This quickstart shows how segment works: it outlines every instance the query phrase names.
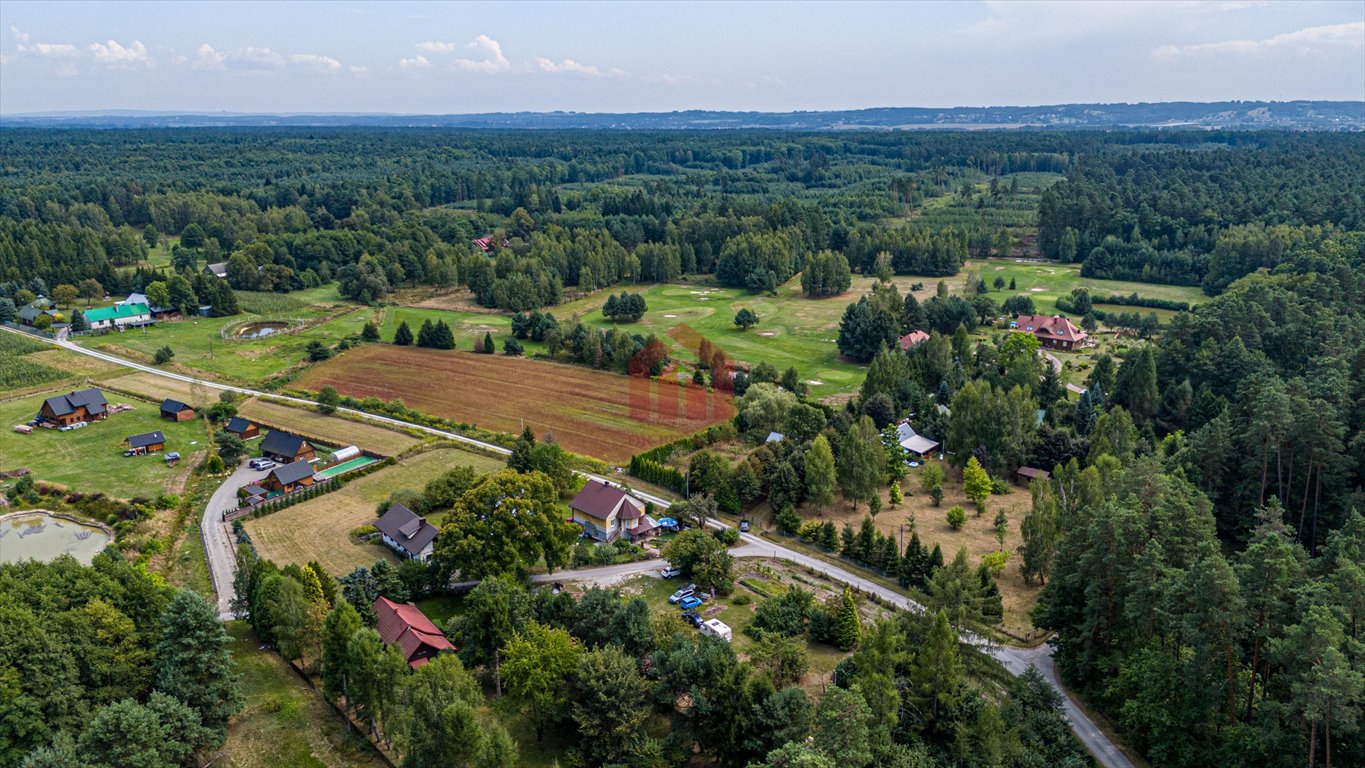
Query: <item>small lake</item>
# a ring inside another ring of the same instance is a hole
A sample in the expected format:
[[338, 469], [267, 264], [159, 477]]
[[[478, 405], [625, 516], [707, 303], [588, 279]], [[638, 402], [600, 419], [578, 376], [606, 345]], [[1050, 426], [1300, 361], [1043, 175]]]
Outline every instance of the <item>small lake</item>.
[[46, 562], [68, 553], [84, 564], [89, 564], [110, 542], [111, 536], [103, 529], [52, 516], [44, 512], [16, 513], [0, 521], [0, 562], [13, 562], [30, 559]]
[[287, 329], [288, 325], [282, 322], [260, 322], [245, 324], [233, 334], [233, 338], [241, 340], [258, 339], [282, 332]]

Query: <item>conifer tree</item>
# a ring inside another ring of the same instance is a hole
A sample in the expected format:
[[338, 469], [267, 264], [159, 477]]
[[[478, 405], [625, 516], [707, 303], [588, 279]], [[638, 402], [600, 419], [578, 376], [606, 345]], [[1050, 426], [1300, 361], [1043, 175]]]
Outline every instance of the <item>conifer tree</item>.
[[837, 645], [841, 650], [848, 651], [856, 647], [861, 640], [862, 628], [859, 614], [850, 589], [845, 587], [836, 613], [834, 625], [834, 637]]
[[402, 321], [395, 332], [393, 343], [399, 346], [408, 346], [413, 344], [413, 335], [406, 321]]
[[213, 605], [197, 594], [183, 590], [177, 593], [161, 618], [161, 637], [157, 651], [157, 689], [178, 698], [199, 714], [203, 725], [215, 732], [220, 742], [225, 733], [228, 719], [242, 708], [244, 700], [237, 677], [232, 671], [231, 659], [227, 649], [229, 639]]

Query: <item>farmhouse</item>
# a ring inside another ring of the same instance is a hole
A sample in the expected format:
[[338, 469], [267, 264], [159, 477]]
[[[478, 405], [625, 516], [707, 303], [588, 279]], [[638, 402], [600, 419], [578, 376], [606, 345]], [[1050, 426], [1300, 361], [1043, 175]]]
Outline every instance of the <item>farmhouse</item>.
[[314, 447], [305, 439], [299, 436], [276, 430], [271, 430], [262, 442], [261, 449], [264, 456], [280, 463], [286, 464], [298, 461], [311, 461], [316, 458]]
[[148, 305], [153, 316], [159, 318], [179, 314], [178, 309], [170, 307], [151, 306], [145, 294], [135, 292], [129, 294], [127, 298], [118, 302], [117, 305], [132, 305], [143, 304]]
[[311, 464], [306, 461], [298, 461], [280, 466], [272, 470], [262, 483], [267, 489], [283, 493], [290, 493], [314, 484], [314, 472]]
[[259, 436], [259, 427], [254, 423], [242, 417], [232, 417], [227, 423], [224, 428], [227, 432], [235, 435], [244, 440], [252, 439]]
[[582, 527], [584, 535], [599, 541], [610, 542], [624, 534], [632, 541], [637, 541], [658, 532], [659, 524], [645, 514], [645, 504], [621, 489], [599, 480], [590, 480], [569, 505], [573, 514], [572, 521]]
[[209, 275], [223, 279], [227, 278], [227, 266], [226, 262], [207, 264], [203, 270], [204, 274]]
[[90, 388], [48, 398], [45, 400], [38, 416], [39, 421], [56, 426], [65, 426], [79, 422], [98, 421], [107, 418], [107, 400], [99, 388]]
[[130, 450], [137, 454], [143, 454], [157, 452], [164, 450], [166, 441], [162, 432], [156, 431], [127, 437], [124, 441], [130, 445]]
[[[495, 245], [495, 241], [494, 237], [490, 235], [472, 240], [472, 244], [485, 254], [492, 254]], [[504, 237], [501, 242], [502, 247], [507, 248], [511, 246], [511, 242]]]
[[910, 425], [907, 419], [897, 425], [897, 440], [903, 449], [916, 457], [921, 458], [933, 452], [939, 447], [939, 443], [917, 433]]
[[382, 641], [386, 644], [398, 645], [411, 669], [415, 669], [424, 665], [432, 658], [443, 652], [454, 652], [455, 648], [438, 628], [412, 603], [398, 604], [380, 595], [375, 601], [373, 606], [377, 621], [377, 628]]
[[401, 504], [393, 504], [375, 524], [375, 528], [380, 532], [383, 541], [405, 559], [415, 559], [424, 562], [429, 560], [433, 552], [433, 543], [439, 531], [423, 518]]
[[171, 399], [166, 399], [160, 406], [160, 416], [162, 418], [177, 422], [186, 421], [194, 418], [195, 413], [192, 407], [179, 401]]
[[84, 315], [90, 330], [121, 329], [128, 327], [137, 327], [149, 325], [155, 323], [150, 309], [144, 302], [137, 304], [126, 304], [90, 309]]
[[19, 310], [18, 317], [22, 325], [32, 326], [37, 318], [43, 315], [47, 315], [55, 319], [59, 314], [50, 301], [44, 297], [40, 296]]
[[906, 334], [899, 339], [898, 344], [899, 348], [904, 351], [909, 349], [918, 344], [928, 340], [931, 336], [923, 331], [917, 330]]
[[1041, 341], [1043, 347], [1067, 350], [1073, 350], [1083, 345], [1088, 338], [1088, 334], [1078, 328], [1068, 319], [1059, 315], [1050, 316], [1030, 315], [1019, 315], [1009, 326], [1014, 329], [1032, 334]]

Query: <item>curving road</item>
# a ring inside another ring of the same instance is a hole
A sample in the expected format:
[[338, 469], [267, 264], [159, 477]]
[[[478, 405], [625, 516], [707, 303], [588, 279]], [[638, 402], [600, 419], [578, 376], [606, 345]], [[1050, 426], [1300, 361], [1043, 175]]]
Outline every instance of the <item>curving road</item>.
[[233, 619], [231, 604], [235, 596], [234, 582], [236, 571], [236, 545], [229, 523], [224, 522], [224, 515], [238, 506], [237, 491], [241, 486], [263, 479], [270, 471], [250, 469], [244, 458], [239, 466], [214, 493], [207, 505], [200, 526], [203, 542], [215, 591], [218, 598], [217, 606], [221, 620]]
[[[1029, 666], [1035, 666], [1060, 694], [1073, 731], [1103, 768], [1134, 768], [1133, 764], [1073, 701], [1058, 676], [1047, 644], [1033, 649], [1019, 649], [996, 645], [986, 639], [963, 631], [962, 640], [982, 648], [1014, 675], [1022, 674]], [[235, 506], [235, 490], [250, 480], [240, 467], [215, 493], [206, 510], [201, 528], [218, 598], [220, 616], [230, 617], [236, 552], [228, 528], [220, 521], [226, 502]], [[920, 613], [925, 608], [908, 597], [853, 572], [747, 533], [739, 534], [744, 545], [730, 551], [737, 557], [768, 557], [790, 561], [823, 573], [831, 579], [876, 595], [888, 604]], [[57, 346], [117, 365], [176, 380], [247, 395], [271, 397], [309, 407], [316, 404], [312, 401], [205, 380], [163, 370], [76, 345], [70, 341], [42, 339]], [[659, 571], [664, 562], [653, 560], [621, 565], [561, 572], [533, 577], [534, 581], [614, 579], [627, 574]], [[508, 449], [451, 432], [347, 408], [337, 410], [377, 423], [420, 431], [504, 455], [511, 454]], [[633, 494], [662, 508], [670, 507], [670, 500], [632, 489]], [[578, 474], [616, 484], [612, 479], [589, 473]], [[708, 525], [720, 528], [729, 527], [724, 523], [713, 519]]]

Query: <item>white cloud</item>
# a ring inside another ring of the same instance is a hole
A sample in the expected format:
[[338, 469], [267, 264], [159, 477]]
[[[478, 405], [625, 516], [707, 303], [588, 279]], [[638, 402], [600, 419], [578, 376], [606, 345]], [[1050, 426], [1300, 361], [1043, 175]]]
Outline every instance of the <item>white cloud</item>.
[[22, 31], [15, 26], [11, 25], [11, 30], [14, 36], [19, 43], [26, 43], [30, 40], [30, 35]]
[[94, 43], [88, 46], [96, 62], [110, 66], [122, 66], [149, 65], [153, 63], [146, 46], [136, 39], [130, 46], [124, 47], [112, 39], [104, 43]]
[[68, 44], [57, 44], [35, 43], [28, 46], [19, 46], [19, 50], [32, 52], [45, 57], [68, 58], [79, 56], [80, 52], [76, 46]]
[[1159, 61], [1171, 61], [1190, 56], [1257, 56], [1275, 53], [1298, 53], [1323, 52], [1332, 49], [1365, 49], [1365, 21], [1311, 27], [1262, 39], [1238, 39], [1207, 43], [1184, 45], [1164, 45], [1152, 51], [1153, 58]]
[[247, 47], [247, 48], [228, 54], [226, 62], [230, 68], [252, 71], [263, 71], [279, 69], [284, 66], [286, 62], [285, 57], [269, 48], [263, 48]]
[[420, 69], [430, 67], [430, 62], [425, 56], [419, 55], [412, 58], [404, 58], [399, 61], [399, 67], [403, 69]]
[[348, 68], [351, 73], [354, 74], [364, 75], [369, 73], [369, 68], [365, 66], [360, 66], [352, 65], [348, 67]]
[[578, 74], [591, 77], [620, 76], [625, 73], [618, 69], [603, 70], [595, 66], [583, 64], [571, 59], [565, 59], [558, 63], [546, 58], [539, 57], [534, 60], [538, 68], [543, 72], [551, 74]]
[[207, 43], [203, 43], [196, 50], [196, 57], [192, 65], [196, 69], [215, 69], [220, 70], [226, 68], [224, 63], [227, 58], [227, 54], [216, 50]]
[[330, 73], [340, 72], [342, 68], [341, 62], [334, 58], [322, 55], [312, 54], [294, 54], [289, 57], [292, 63], [305, 65]]
[[509, 61], [503, 54], [499, 43], [486, 35], [480, 34], [465, 47], [483, 53], [483, 58], [476, 59], [464, 58], [455, 60], [455, 65], [463, 70], [490, 74], [505, 72], [511, 70], [511, 65]]
[[453, 53], [459, 48], [458, 44], [445, 42], [433, 41], [427, 41], [416, 44], [416, 49], [424, 52], [438, 54], [448, 54]]

